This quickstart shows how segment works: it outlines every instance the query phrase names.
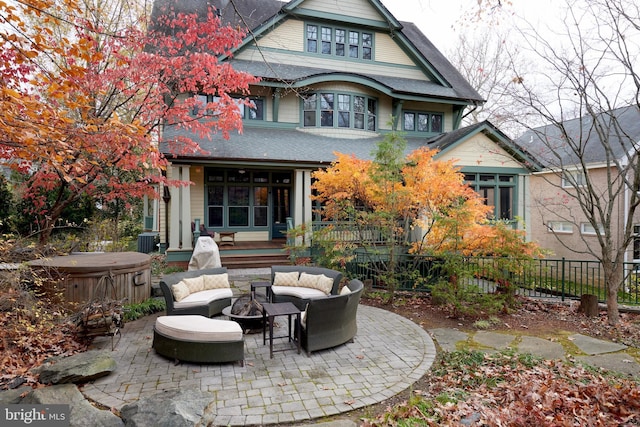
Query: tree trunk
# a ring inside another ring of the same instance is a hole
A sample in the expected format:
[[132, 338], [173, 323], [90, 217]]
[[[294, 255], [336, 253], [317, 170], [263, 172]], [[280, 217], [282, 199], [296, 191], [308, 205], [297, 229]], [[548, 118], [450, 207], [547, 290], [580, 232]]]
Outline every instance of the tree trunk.
[[624, 280], [624, 272], [622, 263], [615, 263], [609, 260], [602, 261], [602, 265], [605, 277], [605, 282], [607, 289], [607, 300], [606, 298], [608, 323], [613, 326], [617, 325], [619, 321], [619, 309], [617, 300], [618, 292]]
[[581, 295], [580, 305], [578, 309], [578, 313], [584, 313], [588, 317], [594, 317], [599, 315], [598, 300], [598, 295], [586, 294]]

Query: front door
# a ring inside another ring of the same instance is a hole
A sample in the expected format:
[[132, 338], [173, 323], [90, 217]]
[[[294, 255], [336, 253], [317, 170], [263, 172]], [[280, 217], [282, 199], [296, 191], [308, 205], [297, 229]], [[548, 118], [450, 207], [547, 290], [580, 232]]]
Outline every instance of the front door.
[[273, 212], [272, 235], [272, 239], [286, 238], [287, 224], [286, 220], [290, 215], [290, 187], [273, 187], [273, 202], [272, 200]]

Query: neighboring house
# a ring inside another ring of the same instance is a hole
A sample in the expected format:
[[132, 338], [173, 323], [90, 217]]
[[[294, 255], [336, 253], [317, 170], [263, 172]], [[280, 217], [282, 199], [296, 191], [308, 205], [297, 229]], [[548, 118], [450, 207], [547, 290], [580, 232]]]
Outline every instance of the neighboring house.
[[[611, 228], [615, 244], [621, 241], [624, 225], [631, 221], [637, 235], [626, 256], [626, 262], [640, 261], [640, 218], [628, 218], [628, 205], [631, 199], [631, 188], [624, 186], [620, 193], [614, 196], [608, 196], [608, 174], [616, 179], [621, 172], [619, 165], [624, 169], [628, 169], [629, 162], [637, 162], [637, 147], [640, 142], [640, 111], [637, 106], [628, 106], [599, 114], [596, 120], [589, 116], [561, 122], [563, 132], [557, 123], [530, 130], [517, 139], [517, 143], [542, 164], [543, 169], [533, 174], [530, 180], [531, 219], [530, 234], [540, 246], [551, 251], [554, 257], [578, 260], [594, 260], [593, 256], [587, 252], [587, 248], [599, 248], [595, 227], [603, 227], [602, 223], [594, 225], [589, 223], [576, 197], [576, 187], [583, 191], [586, 170], [593, 184], [595, 196], [606, 201], [603, 206], [611, 209]], [[584, 152], [580, 160], [568, 144], [575, 144]], [[609, 150], [600, 142], [602, 133], [607, 135]]]
[[[413, 23], [398, 22], [378, 0], [348, 0], [336, 3], [319, 0], [298, 0], [287, 2], [271, 0], [208, 1], [218, 7], [223, 21], [249, 28], [248, 36], [230, 58], [222, 58], [235, 68], [262, 78], [259, 83], [251, 87], [251, 96], [256, 108], [243, 108], [243, 133], [233, 133], [227, 141], [217, 134], [208, 139], [190, 135], [209, 154], [172, 157], [168, 177], [193, 181], [191, 187], [170, 188], [170, 201], [159, 208], [160, 237], [169, 262], [182, 262], [189, 259], [192, 250], [191, 222], [200, 222], [210, 231], [235, 233], [236, 242], [283, 239], [288, 225], [298, 225], [316, 220], [310, 198], [312, 173], [335, 160], [335, 152], [351, 153], [360, 158], [371, 159], [377, 144], [391, 129], [404, 130], [408, 152], [426, 144], [440, 149], [439, 159], [456, 159], [471, 184], [496, 206], [496, 217], [509, 219], [526, 218], [526, 191], [531, 161], [503, 134], [487, 122], [459, 129], [465, 108], [481, 104], [483, 99]], [[156, 5], [170, 3], [184, 11], [201, 10], [206, 1], [157, 0]], [[178, 130], [166, 128], [163, 137], [164, 142], [176, 137]], [[167, 143], [161, 143], [161, 150], [168, 152]], [[169, 209], [166, 222], [164, 208]]]

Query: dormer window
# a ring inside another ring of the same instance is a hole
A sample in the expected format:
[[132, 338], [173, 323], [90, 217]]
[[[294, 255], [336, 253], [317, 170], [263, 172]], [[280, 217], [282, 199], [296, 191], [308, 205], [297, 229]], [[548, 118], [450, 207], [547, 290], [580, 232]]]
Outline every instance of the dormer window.
[[313, 53], [354, 59], [373, 60], [373, 33], [323, 25], [308, 24], [306, 32], [306, 49], [308, 53]]

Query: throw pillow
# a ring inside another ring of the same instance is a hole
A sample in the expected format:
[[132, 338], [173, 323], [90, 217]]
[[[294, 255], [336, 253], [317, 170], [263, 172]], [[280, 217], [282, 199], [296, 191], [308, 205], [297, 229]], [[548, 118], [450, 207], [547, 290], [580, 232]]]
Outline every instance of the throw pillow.
[[346, 295], [351, 293], [352, 292], [350, 288], [347, 286], [345, 286], [341, 289], [340, 294], [341, 295]]
[[320, 277], [319, 275], [313, 275], [303, 272], [300, 276], [298, 280], [298, 286], [310, 288], [317, 289], [317, 284]]
[[184, 283], [185, 283], [188, 289], [189, 289], [189, 293], [193, 293], [201, 291], [205, 290], [204, 289], [204, 285], [203, 280], [201, 276], [197, 276], [199, 277], [189, 278], [185, 278], [180, 281]]
[[329, 295], [331, 292], [333, 287], [334, 279], [323, 274], [319, 278], [317, 284], [317, 289], [322, 290], [325, 294]]
[[182, 281], [179, 282], [171, 286], [172, 292], [174, 296], [175, 301], [179, 302], [180, 301], [185, 298], [190, 294], [188, 286]]
[[219, 289], [229, 288], [230, 286], [228, 278], [228, 273], [221, 273], [223, 274], [207, 275], [203, 275], [204, 290]]
[[273, 284], [275, 286], [298, 286], [298, 276], [300, 274], [296, 271], [291, 272], [275, 272]]

